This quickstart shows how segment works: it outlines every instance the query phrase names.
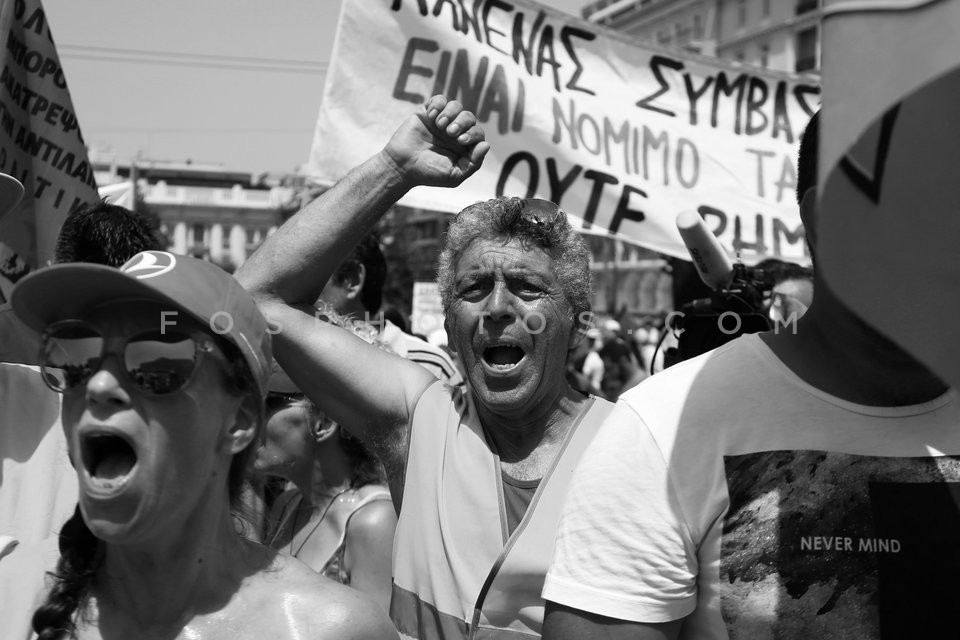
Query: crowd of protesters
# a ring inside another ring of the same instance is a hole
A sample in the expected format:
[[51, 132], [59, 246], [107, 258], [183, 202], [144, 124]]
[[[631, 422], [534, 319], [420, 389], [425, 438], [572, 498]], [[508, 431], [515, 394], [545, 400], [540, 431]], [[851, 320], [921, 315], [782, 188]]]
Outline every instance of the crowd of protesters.
[[[393, 322], [368, 323], [381, 307], [385, 264], [372, 229], [392, 204], [417, 185], [455, 188], [478, 169], [490, 148], [475, 115], [457, 102], [436, 95], [402, 123], [384, 147], [282, 225], [233, 276], [207, 262], [161, 251], [153, 231], [131, 212], [101, 204], [71, 216], [60, 237], [57, 263], [23, 278], [0, 313], [6, 351], [0, 355], [0, 442], [21, 464], [0, 483], [0, 638], [518, 638], [722, 638], [734, 624], [757, 631], [777, 626], [776, 614], [802, 620], [809, 637], [825, 637], [826, 623], [804, 619], [805, 612], [763, 613], [746, 590], [736, 610], [720, 602], [721, 579], [734, 580], [720, 556], [742, 496], [725, 487], [741, 471], [741, 484], [761, 483], [777, 452], [801, 453], [805, 470], [829, 459], [810, 452], [844, 452], [843, 464], [861, 464], [857, 456], [927, 455], [922, 443], [935, 442], [946, 455], [960, 452], [957, 402], [946, 384], [844, 307], [815, 272], [785, 264], [765, 264], [774, 281], [764, 311], [773, 319], [803, 315], [797, 331], [746, 336], [652, 377], [649, 329], [642, 340], [610, 317], [592, 322], [588, 249], [561, 209], [549, 200], [503, 197], [466, 206], [450, 224], [438, 271], [449, 353], [405, 333]], [[814, 256], [817, 248], [816, 116], [803, 138], [797, 196]], [[867, 639], [871, 612], [847, 625]], [[758, 543], [772, 556], [790, 553], [767, 539]], [[736, 576], [768, 566], [765, 555]], [[736, 523], [756, 538], [762, 524]]]

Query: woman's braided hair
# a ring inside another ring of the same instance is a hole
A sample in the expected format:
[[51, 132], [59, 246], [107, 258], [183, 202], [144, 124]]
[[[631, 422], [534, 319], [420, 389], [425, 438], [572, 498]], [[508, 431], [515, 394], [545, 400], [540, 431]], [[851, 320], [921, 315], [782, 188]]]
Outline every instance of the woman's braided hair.
[[53, 585], [45, 602], [33, 613], [32, 624], [39, 640], [53, 640], [65, 637], [72, 637], [74, 632], [74, 612], [81, 608], [102, 558], [101, 541], [93, 535], [83, 519], [78, 505], [74, 512], [61, 529], [59, 540], [60, 557], [55, 570], [49, 574], [53, 577]]

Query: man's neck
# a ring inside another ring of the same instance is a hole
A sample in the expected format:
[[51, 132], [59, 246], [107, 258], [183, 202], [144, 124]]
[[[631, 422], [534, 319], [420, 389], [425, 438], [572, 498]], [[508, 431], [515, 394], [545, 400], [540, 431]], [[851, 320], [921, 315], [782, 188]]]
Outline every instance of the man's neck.
[[927, 402], [943, 394], [949, 387], [925, 366], [853, 313], [837, 299], [822, 281], [818, 281], [815, 290], [815, 299], [809, 310], [794, 327], [780, 327], [779, 333], [767, 332], [761, 338], [795, 374], [816, 388], [847, 401], [870, 406], [905, 406]]
[[588, 398], [565, 385], [551, 403], [540, 403], [544, 410], [526, 415], [519, 420], [514, 416], [503, 416], [488, 410], [477, 402], [477, 409], [481, 423], [495, 451], [504, 463], [511, 464], [534, 458], [539, 458], [538, 454], [553, 449], [562, 442], [569, 429], [573, 426], [587, 406]]

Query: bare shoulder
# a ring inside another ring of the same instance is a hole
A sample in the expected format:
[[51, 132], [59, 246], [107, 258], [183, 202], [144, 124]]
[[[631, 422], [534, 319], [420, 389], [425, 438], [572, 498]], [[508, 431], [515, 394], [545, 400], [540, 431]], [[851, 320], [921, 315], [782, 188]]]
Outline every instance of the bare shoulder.
[[269, 637], [279, 640], [285, 636], [277, 633], [280, 628], [287, 631], [286, 637], [295, 638], [308, 637], [312, 639], [391, 640], [398, 638], [396, 632], [382, 608], [366, 595], [322, 577], [300, 561], [279, 553], [270, 568], [258, 574], [248, 586], [251, 595], [245, 599], [256, 622], [252, 625], [269, 633]]
[[359, 542], [366, 541], [378, 541], [386, 536], [392, 540], [398, 519], [392, 500], [373, 500], [356, 510], [350, 518], [347, 538], [348, 542], [355, 540]]

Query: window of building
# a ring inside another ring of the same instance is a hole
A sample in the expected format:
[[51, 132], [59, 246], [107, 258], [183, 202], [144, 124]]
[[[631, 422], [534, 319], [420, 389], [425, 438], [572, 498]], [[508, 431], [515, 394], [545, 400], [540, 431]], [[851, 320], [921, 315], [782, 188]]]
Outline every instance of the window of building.
[[813, 11], [819, 8], [819, 0], [798, 0], [796, 6], [796, 13], [799, 15], [808, 12]]
[[768, 18], [770, 15], [770, 0], [762, 0], [761, 5], [761, 13], [763, 18]]
[[770, 47], [768, 43], [762, 43], [759, 47], [759, 58], [760, 66], [764, 68], [769, 68], [769, 59]]
[[694, 38], [701, 41], [704, 37], [704, 32], [702, 18], [701, 14], [695, 14], [693, 17], [693, 26]]
[[743, 50], [740, 50], [736, 52], [734, 57], [737, 62], [741, 63], [745, 62], [745, 54]]
[[691, 28], [688, 24], [682, 23], [676, 23], [674, 26], [674, 40], [679, 45], [683, 45], [690, 41], [692, 36], [691, 32]]
[[738, 26], [743, 28], [746, 24], [747, 20], [747, 4], [746, 0], [738, 0]]
[[200, 245], [204, 244], [205, 229], [205, 225], [201, 224], [192, 224], [192, 244], [196, 245]]
[[817, 43], [818, 35], [816, 26], [796, 33], [796, 56], [795, 71], [800, 72], [813, 70], [817, 68]]

